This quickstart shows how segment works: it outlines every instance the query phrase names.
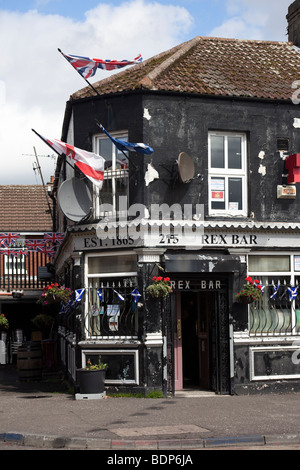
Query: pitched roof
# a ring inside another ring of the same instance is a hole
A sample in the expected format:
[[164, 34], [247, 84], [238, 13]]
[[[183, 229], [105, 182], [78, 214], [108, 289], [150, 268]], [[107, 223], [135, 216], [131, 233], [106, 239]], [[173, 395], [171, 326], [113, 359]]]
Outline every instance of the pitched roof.
[[[291, 42], [281, 42], [229, 39], [198, 36], [192, 40], [184, 43], [151, 58], [138, 65], [132, 67], [93, 84], [100, 95], [112, 94], [145, 89], [154, 91], [177, 92], [201, 95], [280, 100], [290, 100], [292, 95], [292, 83], [300, 77], [300, 49], [296, 48]], [[88, 86], [75, 93], [70, 97], [71, 101], [92, 96], [96, 93]]]
[[0, 185], [0, 231], [35, 232], [52, 231], [52, 224], [51, 215], [45, 211], [49, 210], [43, 187], [42, 185]]

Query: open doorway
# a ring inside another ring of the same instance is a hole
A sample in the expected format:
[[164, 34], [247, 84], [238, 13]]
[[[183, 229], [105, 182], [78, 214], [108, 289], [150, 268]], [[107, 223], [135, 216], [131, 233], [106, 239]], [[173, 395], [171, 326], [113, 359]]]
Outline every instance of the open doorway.
[[210, 390], [212, 385], [211, 382], [212, 360], [212, 331], [214, 311], [214, 294], [207, 292], [187, 292], [181, 294], [181, 308], [182, 362], [182, 382], [183, 388], [196, 388], [206, 390]]

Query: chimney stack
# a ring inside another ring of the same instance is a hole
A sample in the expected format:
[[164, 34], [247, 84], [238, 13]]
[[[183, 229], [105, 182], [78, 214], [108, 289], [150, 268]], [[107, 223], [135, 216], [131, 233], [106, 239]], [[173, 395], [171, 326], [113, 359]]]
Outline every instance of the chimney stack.
[[292, 42], [295, 46], [300, 47], [300, 0], [296, 0], [290, 5], [288, 9], [288, 13], [286, 17], [288, 22], [288, 41]]

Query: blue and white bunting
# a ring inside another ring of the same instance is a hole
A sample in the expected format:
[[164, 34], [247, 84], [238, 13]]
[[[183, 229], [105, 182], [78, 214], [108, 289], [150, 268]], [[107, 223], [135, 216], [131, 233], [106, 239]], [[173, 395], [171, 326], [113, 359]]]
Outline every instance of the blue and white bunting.
[[280, 285], [279, 282], [277, 286], [273, 285], [273, 294], [269, 297], [275, 299], [277, 295]]
[[294, 301], [297, 296], [298, 287], [288, 287], [289, 297], [289, 301]]
[[83, 294], [85, 290], [84, 288], [80, 289], [75, 290], [75, 300], [76, 302], [80, 302], [82, 298]]
[[103, 299], [103, 292], [102, 288], [100, 288], [97, 290], [97, 294], [100, 301], [104, 300]]
[[141, 295], [136, 287], [132, 292], [131, 294], [134, 299], [135, 302], [137, 303], [139, 299], [141, 296]]
[[113, 290], [116, 294], [118, 296], [119, 300], [124, 301], [125, 299], [122, 295], [115, 290], [113, 288]]

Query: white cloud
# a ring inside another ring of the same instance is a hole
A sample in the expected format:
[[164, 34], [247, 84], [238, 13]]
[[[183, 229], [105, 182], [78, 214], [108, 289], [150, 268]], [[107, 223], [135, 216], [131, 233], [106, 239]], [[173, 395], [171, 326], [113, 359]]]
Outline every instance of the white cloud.
[[271, 0], [227, 0], [226, 5], [228, 17], [221, 25], [213, 29], [210, 33], [211, 36], [237, 38], [241, 39], [276, 40], [287, 41], [286, 33], [287, 27], [287, 22], [286, 17], [291, 0], [282, 0], [275, 2]]
[[[100, 4], [92, 10], [86, 12], [85, 19], [81, 22], [57, 15], [41, 15], [35, 9], [23, 14], [15, 12], [0, 11], [0, 43], [6, 45], [1, 49], [0, 76], [1, 92], [0, 159], [1, 163], [0, 184], [36, 184], [37, 180], [32, 169], [33, 158], [23, 155], [32, 154], [34, 145], [38, 153], [43, 155], [52, 152], [31, 130], [32, 128], [46, 136], [60, 138], [65, 104], [71, 93], [87, 85], [56, 49], [60, 48], [66, 53], [90, 56], [101, 58], [132, 59], [140, 53], [146, 58], [180, 43], [192, 24], [192, 18], [185, 8], [173, 6], [165, 6], [158, 3], [150, 3], [143, 0], [132, 0], [116, 6]], [[40, 158], [45, 180], [53, 173], [54, 164], [52, 159]], [[98, 71], [93, 81], [108, 77], [108, 72]]]

